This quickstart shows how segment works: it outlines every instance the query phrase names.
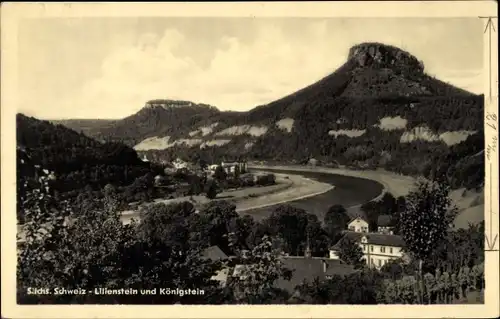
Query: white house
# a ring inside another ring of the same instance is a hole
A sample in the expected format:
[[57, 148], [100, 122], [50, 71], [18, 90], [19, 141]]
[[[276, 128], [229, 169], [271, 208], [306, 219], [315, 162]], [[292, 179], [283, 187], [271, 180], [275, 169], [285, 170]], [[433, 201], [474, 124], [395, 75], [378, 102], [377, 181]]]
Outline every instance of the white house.
[[208, 166], [208, 169], [211, 171], [215, 171], [219, 165], [215, 164], [211, 164], [213, 165]]
[[363, 258], [369, 267], [380, 268], [391, 260], [402, 258], [406, 258], [403, 250], [405, 246], [404, 240], [400, 236], [387, 233], [372, 233], [368, 232], [368, 223], [359, 216], [348, 224], [349, 230], [345, 232], [343, 237], [332, 247], [330, 249], [330, 259], [340, 259], [338, 255], [340, 247], [341, 241], [347, 238], [357, 243], [358, 243], [364, 254]]
[[367, 233], [369, 230], [369, 223], [360, 217], [356, 217], [356, 218], [350, 221], [347, 226], [348, 226], [348, 230], [351, 231], [362, 233]]
[[[220, 166], [222, 167], [227, 174], [234, 174], [236, 171], [236, 167], [238, 167], [240, 173], [244, 173], [247, 172], [247, 163], [243, 161], [244, 162], [222, 162]], [[213, 174], [219, 165], [215, 164], [209, 166], [209, 169]]]

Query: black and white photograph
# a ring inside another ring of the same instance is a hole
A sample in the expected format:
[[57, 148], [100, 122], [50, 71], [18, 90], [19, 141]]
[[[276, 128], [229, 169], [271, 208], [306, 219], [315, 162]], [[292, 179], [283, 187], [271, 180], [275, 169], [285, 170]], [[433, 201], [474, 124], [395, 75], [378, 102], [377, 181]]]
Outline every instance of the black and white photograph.
[[[418, 305], [430, 308], [440, 305], [485, 305], [487, 299], [498, 301], [498, 226], [498, 183], [488, 177], [497, 167], [497, 13], [469, 16], [334, 16], [334, 10], [315, 16], [229, 15], [189, 16], [189, 5], [179, 14], [113, 15], [97, 10], [94, 16], [75, 14], [76, 7], [45, 3], [44, 14], [18, 19], [15, 34], [15, 77], [9, 85], [16, 88], [15, 100], [2, 101], [2, 119], [8, 103], [12, 142], [6, 145], [2, 127], [2, 176], [16, 179], [2, 184], [2, 196], [8, 185], [12, 193], [1, 202], [11, 202], [7, 211], [2, 203], [2, 231], [7, 214], [11, 233], [16, 226], [15, 255], [1, 256], [13, 264], [10, 276], [16, 287], [8, 292], [16, 305], [284, 305], [291, 307], [309, 305]], [[4, 150], [11, 144], [12, 164], [5, 168]], [[486, 275], [486, 263], [494, 263], [492, 279]], [[246, 316], [234, 309], [233, 316]]]

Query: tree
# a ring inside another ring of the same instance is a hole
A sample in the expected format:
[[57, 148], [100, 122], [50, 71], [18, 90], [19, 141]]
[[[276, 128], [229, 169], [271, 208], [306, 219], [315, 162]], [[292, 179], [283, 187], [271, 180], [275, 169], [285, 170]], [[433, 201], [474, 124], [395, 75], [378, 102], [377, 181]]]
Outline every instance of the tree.
[[472, 224], [466, 229], [449, 230], [444, 241], [438, 245], [438, 246], [424, 262], [423, 267], [429, 270], [440, 269], [443, 271], [456, 272], [461, 267], [466, 266], [470, 267], [483, 261], [484, 259], [484, 221], [478, 225], [474, 225]]
[[256, 184], [261, 186], [274, 185], [276, 181], [276, 178], [274, 174], [264, 174], [266, 175], [261, 175], [257, 176]]
[[343, 237], [340, 242], [338, 255], [341, 260], [357, 268], [362, 268], [366, 263], [362, 260], [363, 256], [363, 252], [360, 246], [355, 242], [347, 237]]
[[337, 204], [330, 207], [326, 213], [324, 219], [325, 225], [325, 229], [330, 239], [332, 244], [335, 243], [340, 239], [342, 231], [346, 229], [350, 218], [347, 214], [347, 212], [343, 206]]
[[208, 166], [207, 161], [202, 158], [201, 157], [198, 161], [200, 168], [202, 171], [206, 170]]
[[195, 213], [194, 206], [189, 202], [183, 202], [179, 203], [173, 203], [168, 205], [161, 203], [150, 205], [141, 211], [141, 221], [137, 228], [139, 237], [145, 241], [157, 245], [163, 244], [173, 249], [187, 250], [190, 246], [189, 237], [190, 236], [189, 223], [191, 218]]
[[[71, 213], [69, 206], [43, 205], [36, 205], [38, 209], [26, 211], [26, 215], [34, 217], [33, 223], [25, 224], [26, 242], [19, 256], [18, 265], [19, 294], [20, 302], [40, 302], [38, 298], [31, 296], [26, 296], [26, 287], [64, 287], [68, 289], [77, 288], [92, 289], [96, 286], [112, 286], [124, 284], [122, 273], [112, 266], [116, 263], [121, 264], [120, 260], [124, 251], [134, 240], [134, 232], [131, 225], [123, 225], [117, 216], [110, 212], [91, 210], [82, 212], [77, 219], [69, 220]], [[85, 296], [70, 296], [66, 295], [52, 296], [41, 297], [42, 302], [82, 302], [89, 299]], [[41, 187], [37, 193], [42, 194], [37, 199], [40, 204], [50, 204], [50, 194], [47, 188]], [[114, 240], [108, 240], [111, 233]]]
[[214, 173], [214, 178], [220, 182], [225, 181], [227, 177], [227, 173], [226, 172], [223, 168], [222, 165], [218, 165]]
[[330, 241], [327, 234], [323, 228], [321, 227], [321, 223], [316, 215], [307, 213], [306, 239], [306, 245], [309, 245], [309, 248], [311, 251], [312, 256], [325, 256], [329, 251], [329, 247]]
[[306, 240], [307, 214], [305, 210], [299, 209], [289, 205], [280, 205], [273, 211], [271, 215], [266, 221], [272, 234], [280, 236], [284, 241], [284, 252], [294, 255], [301, 255], [300, 249]]
[[238, 180], [239, 179], [241, 174], [240, 167], [239, 165], [236, 165], [234, 175], [234, 179]]
[[456, 215], [457, 209], [452, 204], [449, 194], [449, 188], [446, 184], [425, 180], [421, 180], [417, 182], [416, 189], [408, 194], [406, 201], [406, 208], [400, 215], [400, 231], [408, 250], [419, 262], [420, 303], [422, 300], [423, 290], [422, 275], [422, 264], [445, 238], [447, 230], [451, 224]]
[[236, 241], [234, 244], [242, 248], [249, 248], [253, 247], [252, 243], [249, 240], [253, 230], [257, 227], [256, 223], [253, 218], [249, 215], [245, 215], [242, 217], [232, 219], [230, 227], [230, 233], [234, 233]]
[[[84, 211], [76, 218], [71, 213], [70, 206], [65, 203], [58, 205], [51, 200], [51, 193], [45, 179], [41, 178], [40, 187], [27, 195], [34, 204], [25, 212], [31, 221], [25, 224], [26, 241], [18, 256], [18, 267], [17, 271], [19, 303], [157, 303], [170, 304], [179, 302], [188, 303], [206, 303], [221, 302], [221, 294], [215, 283], [210, 278], [220, 266], [216, 263], [199, 259], [200, 247], [187, 246], [184, 228], [189, 227], [190, 223], [180, 217], [189, 216], [186, 204], [169, 208], [174, 217], [165, 217], [157, 211], [145, 216], [146, 226], [142, 226], [143, 235], [139, 235], [136, 223], [124, 225], [114, 204], [111, 191], [103, 200], [97, 200], [101, 206]], [[158, 289], [166, 287], [182, 287], [186, 289], [204, 289], [209, 295], [194, 295], [181, 297], [174, 295], [99, 295], [90, 293], [78, 295], [27, 295], [27, 287], [62, 287], [69, 289], [92, 291], [96, 287], [105, 287], [109, 289], [131, 288], [136, 289]], [[163, 222], [156, 222], [161, 218]]]
[[191, 175], [189, 178], [189, 182], [190, 186], [189, 193], [191, 195], [199, 195], [203, 190], [203, 178], [196, 175]]
[[377, 304], [381, 298], [379, 295], [382, 290], [382, 277], [376, 271], [365, 269], [365, 270], [357, 272], [344, 276], [335, 275], [330, 279], [325, 281], [321, 281], [317, 279], [310, 283], [303, 283], [297, 287], [296, 293], [292, 299], [293, 303], [322, 304]]
[[383, 265], [380, 271], [382, 274], [391, 279], [394, 280], [400, 279], [402, 277], [404, 270], [402, 264], [401, 266], [401, 261], [394, 260], [390, 260], [390, 261]]
[[390, 214], [393, 212], [397, 211], [397, 201], [391, 193], [387, 192], [386, 192], [380, 200], [380, 203], [382, 207], [382, 210], [386, 212], [386, 214]]
[[216, 198], [217, 194], [217, 186], [215, 182], [216, 181], [212, 181], [210, 182], [209, 183], [208, 188], [206, 193], [206, 197], [211, 200]]
[[226, 201], [216, 201], [214, 202], [210, 202], [200, 209], [199, 215], [201, 218], [201, 224], [203, 228], [199, 230], [202, 234], [201, 238], [209, 245], [217, 245], [222, 250], [228, 254], [232, 253], [230, 245], [228, 234], [235, 230], [232, 227], [239, 216], [236, 210], [236, 206]]
[[234, 301], [239, 304], [257, 304], [282, 303], [289, 298], [287, 293], [274, 285], [277, 280], [281, 278], [287, 280], [291, 280], [292, 271], [286, 267], [281, 259], [283, 256], [279, 250], [273, 248], [273, 245], [269, 237], [264, 236], [261, 243], [250, 250], [241, 250], [235, 247], [236, 257], [229, 263], [236, 266], [236, 275], [230, 283], [230, 287], [233, 292]]

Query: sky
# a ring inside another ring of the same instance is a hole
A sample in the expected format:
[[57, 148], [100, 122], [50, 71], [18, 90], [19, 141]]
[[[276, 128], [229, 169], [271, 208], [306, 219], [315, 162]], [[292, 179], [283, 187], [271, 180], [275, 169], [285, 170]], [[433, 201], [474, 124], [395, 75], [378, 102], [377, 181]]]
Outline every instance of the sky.
[[133, 114], [143, 107], [146, 101], [153, 99], [180, 99], [213, 105], [222, 110], [244, 111], [280, 98], [316, 81], [332, 72], [346, 61], [349, 48], [358, 43], [372, 41], [394, 45], [408, 51], [424, 62], [426, 72], [452, 84], [475, 93], [483, 93], [483, 21], [475, 18], [230, 18], [107, 17], [103, 18], [60, 18], [28, 19], [19, 24], [18, 45], [19, 112], [42, 119], [97, 118], [122, 118]]

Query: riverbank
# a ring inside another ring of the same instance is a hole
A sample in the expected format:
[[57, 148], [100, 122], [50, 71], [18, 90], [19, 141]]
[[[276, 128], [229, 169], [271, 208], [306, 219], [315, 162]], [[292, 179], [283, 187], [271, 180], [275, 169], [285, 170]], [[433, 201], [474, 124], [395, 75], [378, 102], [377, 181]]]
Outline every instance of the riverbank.
[[[413, 188], [417, 178], [402, 175], [382, 169], [357, 171], [338, 168], [314, 167], [308, 166], [292, 165], [288, 166], [282, 165], [273, 166], [259, 165], [249, 165], [249, 169], [259, 170], [259, 169], [276, 171], [297, 172], [312, 172], [338, 175], [368, 179], [377, 182], [383, 186], [382, 192], [370, 200], [376, 200], [380, 198], [387, 192], [391, 193], [395, 197], [402, 196], [406, 196]], [[450, 196], [452, 203], [458, 208], [458, 214], [455, 220], [455, 228], [467, 228], [469, 223], [476, 224], [484, 220], [484, 190], [479, 191], [467, 190], [460, 188], [451, 191]], [[346, 208], [350, 215], [360, 214], [359, 208], [364, 202], [351, 206], [347, 205]], [[303, 204], [304, 206], [311, 205], [311, 202]]]
[[[312, 179], [303, 177], [299, 173], [295, 174], [285, 174], [275, 173], [276, 181], [275, 185], [259, 187], [258, 186], [226, 191], [217, 195], [216, 199], [210, 200], [203, 195], [178, 197], [173, 199], [158, 199], [149, 204], [163, 203], [168, 204], [183, 202], [191, 202], [197, 209], [212, 201], [219, 201], [223, 200], [235, 204], [237, 212], [244, 212], [253, 209], [258, 209], [304, 198], [312, 197], [329, 191], [335, 187], [331, 184], [319, 182]], [[133, 219], [138, 219], [140, 214], [138, 210], [128, 210], [122, 212], [122, 221], [127, 224]]]
[[259, 197], [243, 200], [237, 204], [237, 212], [242, 213], [250, 210], [259, 209], [272, 206], [313, 197], [323, 194], [333, 189], [335, 187], [330, 184], [318, 181], [299, 175], [288, 175], [291, 180], [293, 180], [293, 187], [277, 193], [269, 193]]
[[367, 179], [375, 181], [381, 184], [384, 188], [383, 193], [379, 195], [382, 196], [386, 192], [391, 193], [394, 197], [406, 196], [412, 189], [416, 180], [415, 178], [408, 176], [401, 175], [381, 169], [373, 170], [367, 170], [359, 171], [337, 168], [317, 167], [294, 165], [280, 166], [250, 165], [249, 169], [259, 170], [260, 169], [267, 169], [288, 171], [309, 172], [323, 173], [340, 175]]

